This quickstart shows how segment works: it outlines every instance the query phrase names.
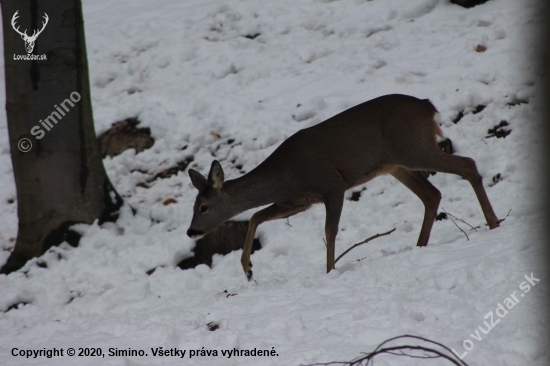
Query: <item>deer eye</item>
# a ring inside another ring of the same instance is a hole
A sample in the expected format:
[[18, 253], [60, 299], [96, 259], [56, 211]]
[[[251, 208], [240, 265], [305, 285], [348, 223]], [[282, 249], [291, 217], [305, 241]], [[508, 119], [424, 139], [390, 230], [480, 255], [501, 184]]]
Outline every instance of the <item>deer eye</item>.
[[202, 205], [199, 207], [199, 211], [202, 213], [204, 213], [208, 211], [208, 207], [206, 205]]

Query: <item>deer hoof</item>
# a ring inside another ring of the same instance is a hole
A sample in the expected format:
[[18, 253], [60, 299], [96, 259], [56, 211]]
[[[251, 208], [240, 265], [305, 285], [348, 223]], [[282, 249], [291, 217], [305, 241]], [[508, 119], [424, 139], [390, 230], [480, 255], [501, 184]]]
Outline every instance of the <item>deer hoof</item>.
[[246, 276], [248, 280], [248, 281], [252, 281], [253, 279], [253, 274], [252, 270], [250, 270], [246, 272]]

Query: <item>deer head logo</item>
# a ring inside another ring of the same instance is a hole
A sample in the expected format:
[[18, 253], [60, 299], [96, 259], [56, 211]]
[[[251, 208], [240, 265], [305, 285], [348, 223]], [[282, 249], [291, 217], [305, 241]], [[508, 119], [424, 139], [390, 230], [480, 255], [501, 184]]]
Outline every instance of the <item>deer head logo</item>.
[[16, 20], [19, 16], [18, 15], [18, 11], [16, 11], [12, 18], [11, 24], [14, 30], [19, 34], [20, 34], [25, 43], [26, 52], [30, 54], [33, 51], [36, 39], [42, 32], [46, 26], [48, 22], [49, 18], [45, 12], [44, 18], [46, 20], [42, 24], [42, 28], [39, 30], [34, 30], [32, 35], [30, 36], [27, 35], [26, 28], [24, 32], [19, 31], [19, 27], [16, 28]]

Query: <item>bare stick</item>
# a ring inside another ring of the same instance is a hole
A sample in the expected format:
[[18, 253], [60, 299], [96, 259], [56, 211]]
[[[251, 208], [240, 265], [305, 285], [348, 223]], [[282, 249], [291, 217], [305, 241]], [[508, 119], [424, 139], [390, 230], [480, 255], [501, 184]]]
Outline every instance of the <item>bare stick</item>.
[[500, 219], [498, 221], [499, 223], [503, 222], [509, 215], [512, 209], [510, 209], [505, 217], [506, 218]]
[[[454, 220], [452, 215], [450, 215], [450, 218], [451, 220], [460, 231], [462, 231], [467, 238], [468, 242], [469, 240], [469, 238], [466, 232], [459, 226], [458, 226]], [[444, 209], [442, 210], [446, 212]]]
[[475, 228], [464, 220], [457, 217], [449, 213], [443, 208], [442, 208], [445, 213], [450, 216], [458, 220], [459, 221], [464, 223], [474, 230], [477, 231], [476, 228]]
[[360, 242], [355, 244], [349, 248], [336, 258], [335, 263], [337, 263], [339, 259], [353, 249], [358, 246], [366, 243], [370, 241], [379, 237], [391, 234], [392, 232], [396, 230], [396, 228], [393, 229], [387, 232], [381, 234], [377, 234], [366, 239]]
[[[360, 357], [350, 361], [336, 361], [325, 363], [319, 363], [304, 366], [327, 366], [331, 365], [346, 366], [363, 366], [374, 365], [374, 357], [385, 353], [398, 356], [404, 356], [417, 359], [428, 359], [441, 358], [446, 360], [456, 366], [469, 366], [466, 362], [461, 360], [460, 356], [456, 355], [452, 349], [438, 342], [433, 341], [426, 338], [410, 335], [404, 335], [388, 339], [383, 342], [372, 352], [365, 353]], [[386, 344], [395, 340], [402, 340], [408, 338], [418, 340], [428, 343], [426, 346], [420, 345], [412, 345], [408, 344], [395, 346], [386, 346]], [[413, 352], [422, 351], [420, 354]], [[412, 351], [412, 353], [406, 352], [407, 351]], [[432, 348], [436, 346], [439, 348]]]

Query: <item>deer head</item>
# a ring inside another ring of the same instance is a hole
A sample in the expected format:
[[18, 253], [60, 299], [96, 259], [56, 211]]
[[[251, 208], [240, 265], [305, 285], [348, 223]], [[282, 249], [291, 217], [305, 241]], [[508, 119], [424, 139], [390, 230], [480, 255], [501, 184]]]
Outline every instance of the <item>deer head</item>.
[[233, 205], [230, 204], [231, 199], [227, 193], [223, 188], [224, 182], [224, 173], [219, 162], [214, 160], [207, 178], [195, 170], [191, 169], [188, 172], [193, 186], [199, 190], [194, 206], [192, 222], [187, 233], [189, 237], [197, 237], [208, 233], [238, 213]]
[[36, 39], [41, 34], [48, 22], [49, 18], [45, 12], [44, 18], [46, 20], [42, 24], [42, 28], [39, 30], [34, 30], [31, 36], [26, 35], [26, 28], [24, 32], [19, 31], [19, 27], [16, 28], [16, 20], [19, 16], [18, 15], [18, 11], [16, 11], [12, 18], [11, 24], [14, 30], [19, 34], [20, 34], [25, 43], [26, 52], [30, 54], [33, 51]]

